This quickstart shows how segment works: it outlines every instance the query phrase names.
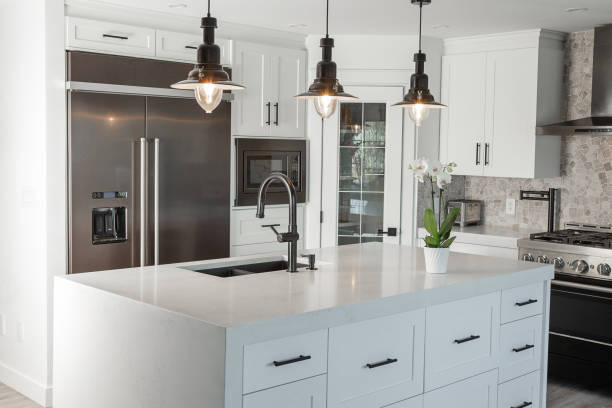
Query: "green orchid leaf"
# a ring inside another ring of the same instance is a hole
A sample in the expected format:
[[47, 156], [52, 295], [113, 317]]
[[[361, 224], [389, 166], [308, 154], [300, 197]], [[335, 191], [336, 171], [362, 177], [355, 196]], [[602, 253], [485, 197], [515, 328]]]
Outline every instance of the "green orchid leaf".
[[440, 236], [445, 237], [442, 239], [447, 239], [458, 216], [461, 208], [452, 208], [447, 215], [441, 226], [440, 231]]
[[446, 248], [450, 247], [452, 243], [453, 243], [456, 238], [456, 236], [453, 236], [453, 237], [444, 241], [440, 244], [440, 248]]
[[427, 247], [432, 248], [439, 248], [440, 246], [440, 240], [435, 238], [431, 236], [426, 236], [424, 239], [427, 246]]
[[435, 238], [439, 240], [440, 235], [437, 229], [436, 217], [432, 209], [426, 209], [425, 211], [424, 220], [424, 224], [425, 228], [433, 238]]

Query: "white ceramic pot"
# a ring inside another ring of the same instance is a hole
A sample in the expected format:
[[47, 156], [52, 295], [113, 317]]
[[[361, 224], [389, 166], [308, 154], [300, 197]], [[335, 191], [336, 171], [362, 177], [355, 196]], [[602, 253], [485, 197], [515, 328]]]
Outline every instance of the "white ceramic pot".
[[448, 260], [450, 252], [450, 248], [431, 248], [425, 247], [424, 250], [426, 270], [427, 273], [436, 274], [443, 274], [447, 272]]

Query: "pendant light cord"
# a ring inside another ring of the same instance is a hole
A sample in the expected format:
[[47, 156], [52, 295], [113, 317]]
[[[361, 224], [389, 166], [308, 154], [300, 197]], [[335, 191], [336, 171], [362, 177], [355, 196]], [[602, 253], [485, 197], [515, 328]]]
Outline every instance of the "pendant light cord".
[[419, 5], [420, 9], [419, 10], [419, 53], [423, 52], [422, 51], [421, 43], [422, 31], [422, 14], [423, 0], [420, 0]]
[[210, 11], [210, 0], [208, 0], [208, 6], [207, 17], [210, 17], [211, 16]]
[[329, 0], [327, 0], [326, 3], [326, 38], [329, 38]]

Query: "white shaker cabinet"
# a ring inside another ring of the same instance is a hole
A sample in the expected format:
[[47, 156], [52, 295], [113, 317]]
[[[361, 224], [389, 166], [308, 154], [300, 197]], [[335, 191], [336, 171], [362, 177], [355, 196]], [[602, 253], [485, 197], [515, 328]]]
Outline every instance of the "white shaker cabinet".
[[[197, 50], [199, 45], [203, 42], [203, 38], [202, 34], [194, 34], [184, 33], [162, 30], [156, 30], [156, 56], [163, 59], [180, 61], [195, 64], [197, 60]], [[231, 41], [226, 39], [216, 38], [215, 43], [220, 49], [220, 61], [223, 66], [231, 66]]]
[[563, 108], [564, 34], [543, 30], [532, 30], [505, 34], [452, 39], [446, 40], [442, 72], [442, 102], [449, 107], [442, 112], [441, 123], [440, 157], [442, 161], [455, 161], [458, 165], [455, 174], [499, 177], [518, 177], [522, 178], [553, 177], [560, 175], [560, 136], [536, 136], [536, 126], [563, 120]]
[[236, 42], [234, 46], [233, 69], [233, 77], [234, 81], [244, 85], [247, 89], [235, 93], [235, 99], [232, 105], [232, 126], [234, 135], [248, 136], [305, 137], [305, 101], [293, 98], [306, 88], [306, 51], [244, 42]]
[[282, 386], [243, 396], [242, 408], [326, 408], [326, 402], [325, 398], [326, 392], [326, 375], [321, 376], [299, 381]]

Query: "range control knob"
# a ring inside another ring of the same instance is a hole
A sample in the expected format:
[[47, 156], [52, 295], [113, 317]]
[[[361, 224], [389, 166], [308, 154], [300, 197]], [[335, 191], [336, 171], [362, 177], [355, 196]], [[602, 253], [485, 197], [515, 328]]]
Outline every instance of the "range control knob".
[[565, 261], [560, 257], [556, 257], [553, 261], [554, 264], [556, 268], [561, 269], [565, 266]]
[[549, 258], [545, 255], [540, 255], [536, 258], [538, 263], [547, 264], [549, 264], [550, 263]]
[[583, 274], [587, 273], [589, 269], [589, 265], [586, 261], [582, 260], [574, 260], [570, 265], [571, 269], [576, 272]]
[[600, 275], [606, 276], [610, 276], [612, 269], [609, 264], [603, 263], [598, 265], [597, 270]]
[[533, 262], [534, 260], [534, 256], [529, 253], [527, 253], [523, 255], [522, 258], [523, 261]]

